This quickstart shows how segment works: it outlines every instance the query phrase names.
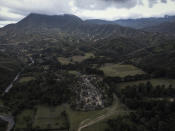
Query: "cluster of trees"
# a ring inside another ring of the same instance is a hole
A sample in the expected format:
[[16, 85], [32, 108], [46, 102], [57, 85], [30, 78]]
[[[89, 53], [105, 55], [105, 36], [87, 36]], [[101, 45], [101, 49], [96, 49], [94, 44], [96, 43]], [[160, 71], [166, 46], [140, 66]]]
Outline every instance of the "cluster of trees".
[[[116, 117], [118, 118], [111, 120], [108, 121], [109, 128], [105, 131], [126, 131], [124, 130], [131, 131], [174, 131], [175, 129], [174, 122], [175, 124], [175, 112], [174, 114], [175, 106], [175, 100], [174, 102], [175, 94], [175, 89], [173, 89], [171, 85], [167, 88], [163, 86], [159, 86], [153, 87], [151, 83], [149, 82], [145, 84], [141, 84], [137, 86], [129, 86], [121, 90], [121, 92], [116, 92], [122, 102], [126, 104], [133, 112], [131, 112], [129, 116]], [[172, 102], [170, 99], [165, 99], [168, 97], [172, 98]], [[162, 99], [157, 99], [157, 98], [161, 98]]]
[[120, 77], [105, 77], [104, 79], [107, 83], [111, 84], [110, 83], [114, 82], [115, 83], [124, 82], [135, 81], [147, 79], [150, 79], [150, 75], [148, 74], [138, 74], [133, 76], [129, 75], [122, 78]]
[[[128, 116], [124, 116], [118, 117], [114, 119], [110, 120], [108, 120], [107, 124], [109, 125], [109, 129], [108, 127], [105, 131], [174, 131], [175, 129], [174, 124], [175, 120], [174, 122], [175, 115], [172, 109], [174, 109], [171, 105], [171, 109], [168, 113], [163, 110], [161, 113], [159, 109], [152, 111], [153, 110], [147, 111], [142, 110], [130, 113], [130, 115]], [[166, 106], [162, 104], [161, 104], [159, 105]], [[160, 109], [162, 109], [161, 107]]]
[[22, 67], [21, 62], [15, 58], [8, 55], [0, 52], [0, 63], [1, 61], [0, 66], [0, 93], [1, 95], [14, 78], [21, 69]]
[[118, 91], [117, 93], [120, 97], [123, 103], [124, 102], [129, 108], [134, 109], [138, 108], [136, 107], [147, 108], [145, 109], [151, 108], [154, 104], [155, 100], [166, 101], [167, 99], [165, 98], [174, 98], [175, 96], [175, 89], [171, 87], [173, 86], [171, 85], [170, 84], [168, 88], [165, 88], [165, 85], [160, 86], [160, 85], [153, 87], [151, 83], [149, 82], [145, 83], [147, 84], [143, 84], [143, 83], [138, 85], [128, 86], [126, 88], [122, 89], [120, 93]]
[[127, 86], [126, 88], [122, 89], [122, 95], [126, 95], [124, 96], [128, 98], [132, 98], [139, 97], [137, 98], [148, 97], [175, 97], [175, 89], [171, 87], [173, 86], [171, 84], [166, 88], [165, 89], [165, 85], [158, 85], [154, 87], [153, 86], [148, 80], [148, 82], [144, 84], [145, 83], [140, 83], [139, 85]]
[[175, 78], [175, 73], [174, 70], [175, 72], [175, 68], [172, 64], [170, 67], [159, 67], [155, 65], [151, 66], [151, 65], [147, 66], [142, 66], [141, 68], [150, 74], [152, 74], [152, 76], [156, 78], [160, 77]]
[[13, 113], [17, 113], [23, 109], [26, 108], [33, 108], [35, 104], [36, 105], [40, 104], [44, 104], [52, 106], [58, 105], [69, 101], [73, 95], [71, 84], [74, 79], [72, 76], [63, 76], [59, 78], [58, 78], [54, 72], [46, 72], [35, 76], [35, 80], [29, 82], [21, 83], [17, 83], [10, 91], [10, 92], [3, 97], [2, 98], [4, 102], [4, 104], [12, 109], [13, 109]]

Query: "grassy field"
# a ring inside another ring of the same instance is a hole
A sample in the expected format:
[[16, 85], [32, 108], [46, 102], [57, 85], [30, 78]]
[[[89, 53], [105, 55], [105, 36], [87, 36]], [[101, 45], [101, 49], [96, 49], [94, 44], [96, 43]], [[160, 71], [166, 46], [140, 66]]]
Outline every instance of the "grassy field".
[[80, 73], [78, 71], [74, 70], [69, 70], [68, 73], [73, 75], [78, 76]]
[[16, 121], [15, 129], [26, 129], [30, 126], [32, 125], [32, 121], [34, 117], [34, 111], [32, 110], [26, 110], [22, 111], [18, 116], [17, 114]]
[[85, 60], [91, 58], [95, 57], [93, 53], [86, 53], [83, 55], [78, 55], [66, 58], [67, 57], [58, 57], [58, 60], [61, 64], [66, 65], [73, 63], [77, 63], [75, 62], [80, 63]]
[[[16, 124], [15, 129], [26, 129], [27, 127], [31, 127], [34, 129], [43, 129], [47, 130], [50, 129], [54, 129], [67, 128], [69, 122], [70, 127], [70, 131], [77, 131], [80, 127], [86, 125], [87, 123], [88, 127], [82, 129], [81, 131], [103, 131], [107, 126], [106, 121], [115, 117], [118, 115], [124, 114], [128, 114], [128, 112], [125, 106], [121, 104], [117, 98], [115, 97], [116, 98], [111, 106], [108, 107], [101, 110], [82, 112], [84, 111], [76, 111], [70, 108], [69, 104], [65, 104], [60, 106], [53, 107], [43, 106], [37, 106], [35, 110], [25, 110], [20, 113], [16, 118]], [[63, 115], [64, 110], [66, 112], [67, 116], [67, 117]], [[92, 124], [88, 125], [89, 123], [94, 123]]]
[[82, 131], [105, 131], [106, 128], [108, 128], [108, 124], [107, 126], [106, 120], [104, 121], [103, 121], [88, 127], [83, 129]]
[[[63, 111], [66, 111], [70, 125], [70, 130], [73, 131], [75, 130], [76, 131], [79, 126], [80, 122], [86, 119], [91, 119], [95, 118], [100, 115], [105, 113], [110, 109], [115, 107], [113, 106], [117, 106], [116, 104], [108, 108], [102, 110], [92, 111], [85, 112], [81, 111], [78, 111], [72, 110], [68, 104], [65, 104], [60, 106], [54, 107], [39, 106], [37, 107], [37, 111], [35, 115], [32, 127], [35, 129], [35, 128], [44, 129], [57, 129], [66, 127], [66, 119], [60, 116]], [[18, 122], [20, 125], [20, 120], [24, 119], [23, 118], [23, 115], [24, 114], [20, 115], [18, 119], [19, 122]], [[26, 127], [25, 126], [22, 122], [22, 127]], [[26, 112], [26, 116], [28, 113], [29, 112]], [[26, 123], [26, 121], [23, 122]]]
[[[95, 130], [93, 131], [96, 131], [97, 128], [100, 128], [99, 131], [102, 131], [101, 129], [102, 124], [104, 128], [107, 125], [103, 122], [109, 119], [111, 119], [115, 117], [120, 114], [128, 114], [128, 111], [126, 111], [126, 107], [120, 103], [118, 99], [116, 98], [111, 106], [108, 107], [101, 110], [93, 111], [84, 112], [80, 111], [75, 111], [69, 108], [68, 109], [70, 110], [67, 110], [69, 115], [70, 125], [71, 129], [69, 130], [73, 131], [77, 131], [78, 127], [79, 127], [90, 124], [87, 128], [83, 128], [82, 131], [86, 130], [87, 131], [92, 131], [95, 127]], [[89, 123], [93, 123], [92, 125]], [[99, 124], [101, 125], [98, 125]]]
[[26, 82], [28, 82], [32, 80], [36, 80], [35, 79], [34, 77], [24, 77], [20, 78], [19, 82], [21, 83]]
[[[125, 107], [117, 100], [114, 101], [112, 105], [108, 107], [101, 110], [82, 112], [84, 111], [76, 111], [70, 108], [69, 104], [65, 104], [60, 106], [53, 107], [43, 106], [37, 106], [35, 111], [33, 110], [25, 110], [23, 111], [17, 116], [15, 129], [24, 129], [32, 126], [32, 128], [37, 129], [57, 129], [64, 128], [68, 127], [68, 122], [70, 126], [70, 131], [77, 131], [77, 130], [81, 125], [82, 124], [89, 124], [87, 123], [92, 122], [94, 123], [86, 128], [81, 129], [83, 130], [90, 131], [93, 129], [97, 130], [95, 129], [100, 128], [96, 131], [102, 131], [102, 129], [106, 126], [105, 121], [117, 115], [121, 114], [121, 112], [125, 110]], [[65, 111], [67, 115], [67, 117], [63, 116], [63, 111]], [[105, 117], [101, 119], [100, 120], [100, 121], [96, 119], [102, 118], [100, 117]]]
[[80, 124], [83, 120], [96, 118], [98, 116], [105, 113], [107, 111], [106, 109], [94, 111], [82, 112], [84, 111], [75, 111], [71, 109], [69, 108], [71, 107], [67, 107], [67, 110], [69, 118], [71, 131], [77, 131], [78, 128]]
[[94, 58], [95, 57], [93, 53], [85, 53], [84, 56], [73, 56], [72, 58], [73, 62], [78, 62], [79, 63], [85, 60], [90, 58]]
[[147, 83], [149, 80], [151, 82], [153, 86], [161, 85], [165, 85], [165, 87], [167, 87], [171, 84], [173, 87], [174, 89], [175, 87], [175, 79], [171, 79], [161, 78], [154, 78], [156, 79], [144, 80], [137, 81], [127, 82], [123, 82], [116, 85], [119, 87], [124, 88], [129, 85], [132, 86], [133, 85], [137, 85], [141, 83]]
[[118, 64], [106, 63], [104, 66], [100, 67], [100, 70], [102, 70], [106, 76], [115, 77], [124, 77], [128, 75], [132, 75], [131, 76], [138, 74], [144, 74], [144, 72], [140, 69], [132, 65], [126, 65]]
[[37, 111], [34, 119], [33, 128], [46, 129], [54, 129], [67, 128], [67, 120], [63, 114], [64, 109], [63, 106], [51, 107], [42, 106], [38, 106], [37, 109]]
[[68, 64], [72, 63], [70, 59], [68, 58], [62, 57], [58, 57], [58, 61], [62, 64], [64, 65], [68, 65]]
[[[118, 98], [114, 96], [115, 100], [113, 103], [113, 105], [108, 108], [106, 108], [106, 112], [102, 113], [104, 114], [97, 115], [99, 116], [94, 119], [90, 119], [89, 122], [87, 121], [84, 122], [83, 125], [86, 124], [93, 123], [93, 124], [86, 127], [81, 130], [82, 131], [106, 131], [104, 130], [108, 127], [107, 122], [109, 119], [113, 119], [119, 116], [124, 115], [128, 115], [130, 111], [124, 106], [126, 105], [121, 104], [118, 99]], [[101, 119], [102, 118], [104, 119]]]

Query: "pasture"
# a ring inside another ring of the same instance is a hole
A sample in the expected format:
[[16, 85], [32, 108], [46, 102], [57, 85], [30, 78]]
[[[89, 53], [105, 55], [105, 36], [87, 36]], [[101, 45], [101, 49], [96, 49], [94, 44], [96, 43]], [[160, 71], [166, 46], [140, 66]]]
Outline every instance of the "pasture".
[[76, 63], [80, 63], [87, 59], [92, 58], [94, 58], [95, 57], [93, 53], [86, 53], [83, 55], [76, 55], [69, 57], [58, 57], [58, 60], [61, 64], [66, 65]]
[[65, 115], [64, 114], [64, 108], [62, 106], [52, 107], [42, 106], [38, 106], [37, 109], [36, 113], [32, 127], [35, 129], [39, 128], [40, 129], [64, 129], [68, 128], [67, 125], [67, 119]]
[[104, 64], [104, 65], [100, 67], [100, 70], [104, 72], [105, 76], [114, 77], [125, 77], [129, 75], [132, 76], [139, 74], [144, 74], [144, 72], [140, 69], [132, 65], [116, 64], [111, 63], [108, 63]]
[[28, 82], [34, 80], [36, 79], [33, 77], [27, 76], [29, 77], [24, 77], [20, 78], [19, 83], [20, 83]]

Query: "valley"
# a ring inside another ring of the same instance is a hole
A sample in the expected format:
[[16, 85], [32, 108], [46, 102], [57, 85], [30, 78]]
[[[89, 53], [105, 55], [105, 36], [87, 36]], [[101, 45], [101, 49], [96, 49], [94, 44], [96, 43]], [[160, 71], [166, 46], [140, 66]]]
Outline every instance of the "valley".
[[[170, 35], [154, 32], [148, 32], [144, 30], [138, 30], [113, 24], [95, 24], [84, 21], [76, 16], [72, 15], [51, 16], [38, 14], [31, 14], [16, 24], [8, 25], [0, 29], [0, 114], [13, 116], [14, 120], [13, 130], [18, 131], [42, 131], [46, 130], [75, 131], [110, 131], [119, 130], [138, 131], [142, 130], [147, 131], [162, 131], [164, 130], [173, 131], [174, 127], [175, 92], [174, 53], [174, 45], [175, 39]], [[6, 124], [1, 124], [3, 129]]]

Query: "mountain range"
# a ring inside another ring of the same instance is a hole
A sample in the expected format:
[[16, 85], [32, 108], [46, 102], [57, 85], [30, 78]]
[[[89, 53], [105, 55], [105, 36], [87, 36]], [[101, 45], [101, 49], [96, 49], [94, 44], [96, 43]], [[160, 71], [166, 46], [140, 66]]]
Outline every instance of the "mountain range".
[[[91, 39], [95, 40], [107, 38], [112, 37], [122, 37], [135, 39], [139, 40], [140, 39], [144, 44], [151, 40], [152, 41], [156, 41], [158, 37], [156, 36], [163, 37], [159, 35], [161, 34], [153, 33], [148, 33], [147, 31], [143, 31], [147, 29], [142, 30], [138, 30], [130, 27], [124, 27], [119, 24], [110, 24], [112, 23], [106, 21], [107, 23], [100, 24], [97, 22], [92, 22], [95, 20], [82, 21], [79, 17], [72, 15], [65, 15], [55, 16], [57, 15], [52, 16], [39, 14], [31, 14], [19, 22], [15, 24], [11, 24], [6, 26], [5, 27], [0, 29], [0, 41], [3, 42], [12, 42], [10, 43], [23, 42], [30, 41], [34, 39], [42, 39], [46, 37], [59, 38], [63, 36], [73, 36], [79, 38], [91, 40]], [[141, 20], [137, 20], [142, 23]], [[100, 21], [102, 20], [98, 20], [96, 21]], [[126, 20], [129, 21], [131, 20]], [[152, 23], [151, 26], [153, 25]]]
[[60, 130], [69, 131], [82, 131], [85, 127], [89, 131], [112, 131], [117, 130], [121, 131], [125, 130], [130, 131], [174, 131], [175, 115], [174, 111], [175, 109], [175, 50], [174, 17], [156, 18], [150, 18], [130, 20], [107, 21], [99, 20], [84, 20], [74, 15], [52, 15], [36, 14], [32, 13], [17, 23], [8, 25], [0, 29], [0, 107], [1, 113], [0, 118], [10, 122], [5, 124], [0, 121], [0, 130], [4, 131], [6, 127], [10, 127], [17, 131], [42, 131]]
[[[162, 26], [166, 26], [168, 27], [167, 28], [165, 27], [167, 31], [168, 33], [168, 29], [170, 29], [170, 27], [167, 26], [169, 26], [173, 26], [173, 24], [175, 21], [175, 16], [167, 16], [166, 14], [166, 16], [159, 18], [146, 18], [130, 19], [122, 19], [111, 21], [107, 21], [103, 20], [95, 19], [86, 20], [87, 23], [98, 24], [117, 24], [121, 26], [128, 27], [136, 29], [142, 29], [147, 31], [152, 31], [163, 32], [164, 30], [163, 28], [159, 29], [160, 30], [156, 29], [157, 27], [158, 28]], [[155, 28], [154, 29], [151, 30], [151, 28]], [[146, 29], [149, 28], [149, 30]]]
[[[147, 60], [156, 59], [159, 66], [161, 65], [161, 58], [166, 59], [167, 61], [167, 57], [161, 57], [169, 55], [168, 60], [168, 70], [170, 70], [174, 63], [173, 60], [173, 52], [174, 46], [172, 46], [174, 42], [174, 35], [175, 31], [174, 28], [175, 16], [167, 16], [163, 18], [149, 18], [139, 19], [131, 20], [133, 19], [112, 21], [94, 20], [84, 20], [74, 15], [70, 15], [66, 14], [57, 16], [57, 15], [52, 16], [40, 14], [34, 14], [32, 13], [18, 23], [8, 25], [0, 29], [0, 44], [9, 44], [29, 43], [33, 42], [46, 40], [50, 42], [66, 41], [73, 44], [78, 43], [79, 47], [82, 46], [81, 44], [86, 47], [96, 51], [97, 53], [109, 56], [114, 57], [118, 60], [131, 61], [138, 65], [148, 65]], [[162, 49], [166, 44], [166, 47], [172, 47], [165, 50]], [[154, 62], [150, 65], [155, 68], [157, 67]], [[157, 50], [161, 49], [161, 52], [152, 51], [152, 49]], [[166, 68], [167, 64], [160, 67], [162, 68]], [[145, 54], [143, 56], [139, 54]]]

